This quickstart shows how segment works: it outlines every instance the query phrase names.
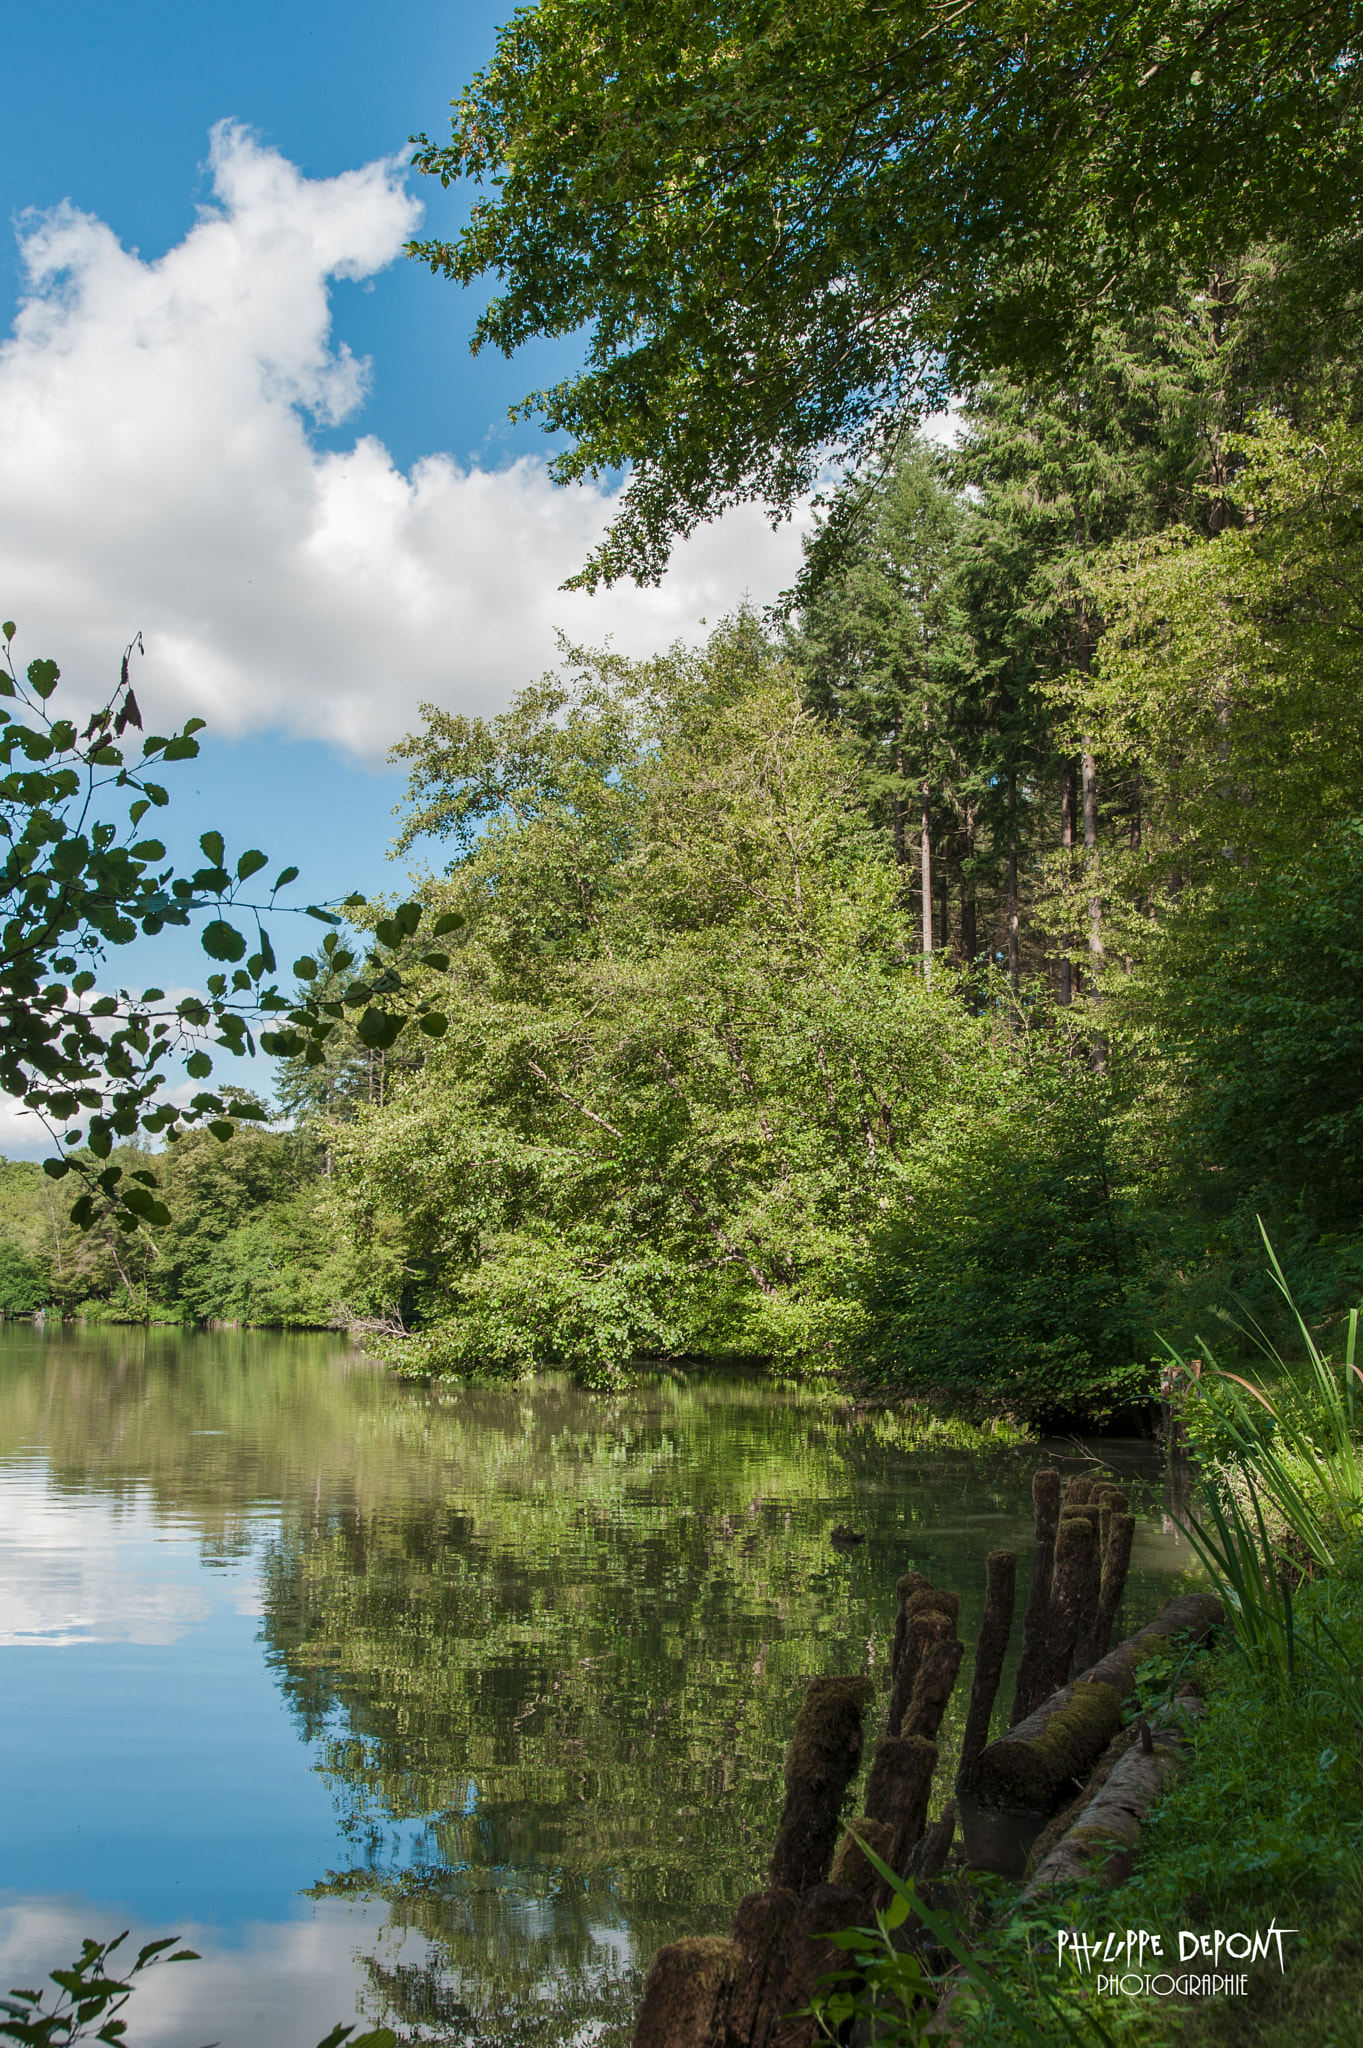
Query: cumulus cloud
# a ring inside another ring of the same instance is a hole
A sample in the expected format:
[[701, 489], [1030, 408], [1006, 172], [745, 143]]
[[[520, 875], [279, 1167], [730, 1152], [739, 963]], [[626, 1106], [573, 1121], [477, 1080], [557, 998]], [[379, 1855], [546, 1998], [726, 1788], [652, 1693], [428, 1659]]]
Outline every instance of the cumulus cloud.
[[128, 633], [141, 627], [149, 653], [138, 689], [161, 721], [196, 713], [230, 736], [269, 728], [331, 740], [370, 760], [412, 725], [420, 699], [486, 713], [554, 659], [554, 629], [642, 654], [713, 619], [748, 591], [764, 600], [791, 578], [800, 550], [792, 527], [772, 531], [756, 508], [732, 513], [685, 544], [661, 589], [571, 596], [557, 589], [605, 527], [613, 500], [603, 490], [555, 490], [536, 461], [485, 472], [435, 452], [403, 473], [377, 438], [361, 435], [348, 451], [318, 450], [309, 427], [351, 419], [364, 402], [369, 367], [332, 341], [328, 281], [369, 276], [395, 259], [420, 216], [394, 160], [314, 181], [232, 123], [212, 134], [213, 201], [181, 243], [151, 263], [121, 246], [107, 225], [67, 204], [20, 227], [27, 286], [12, 337], [0, 350], [0, 443], [6, 451], [6, 489], [0, 501], [0, 600], [22, 622], [24, 650], [56, 653], [69, 676], [97, 689]]

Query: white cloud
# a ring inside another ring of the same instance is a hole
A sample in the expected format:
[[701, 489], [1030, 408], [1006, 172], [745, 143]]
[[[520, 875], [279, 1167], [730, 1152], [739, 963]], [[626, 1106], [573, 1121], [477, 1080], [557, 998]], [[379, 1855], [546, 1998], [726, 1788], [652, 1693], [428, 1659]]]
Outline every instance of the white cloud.
[[23, 651], [53, 653], [88, 692], [103, 687], [124, 639], [141, 627], [149, 650], [137, 688], [160, 722], [196, 713], [226, 735], [271, 728], [330, 739], [371, 760], [413, 723], [420, 699], [487, 712], [554, 659], [554, 629], [642, 654], [730, 608], [747, 590], [764, 601], [790, 579], [800, 555], [795, 529], [771, 530], [755, 507], [732, 513], [682, 547], [661, 590], [616, 590], [591, 599], [557, 589], [605, 526], [612, 500], [599, 490], [556, 491], [537, 462], [470, 472], [438, 453], [401, 472], [378, 440], [364, 435], [346, 453], [315, 449], [306, 419], [337, 424], [362, 404], [368, 368], [330, 341], [329, 278], [364, 278], [394, 260], [420, 215], [392, 161], [313, 181], [230, 123], [212, 135], [215, 203], [179, 245], [152, 263], [124, 249], [102, 222], [66, 204], [20, 230], [28, 293], [0, 358], [0, 443], [7, 459], [0, 508], [0, 600], [21, 623]]

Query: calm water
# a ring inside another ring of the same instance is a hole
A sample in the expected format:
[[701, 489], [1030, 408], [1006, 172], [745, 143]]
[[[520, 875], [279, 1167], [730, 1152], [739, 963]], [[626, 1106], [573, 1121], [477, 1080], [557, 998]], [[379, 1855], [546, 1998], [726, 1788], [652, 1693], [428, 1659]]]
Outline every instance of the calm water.
[[[84, 1933], [183, 1934], [205, 1957], [150, 1978], [129, 2011], [136, 2043], [309, 2048], [336, 2020], [356, 2018], [462, 2044], [624, 2044], [643, 1969], [660, 1941], [726, 1927], [735, 1900], [761, 1881], [779, 1807], [781, 1758], [805, 1677], [883, 1666], [896, 1576], [914, 1564], [961, 1592], [967, 1643], [978, 1625], [985, 1550], [1026, 1539], [1033, 1454], [913, 1455], [894, 1421], [847, 1423], [830, 1401], [738, 1377], [651, 1376], [623, 1396], [586, 1395], [557, 1380], [509, 1390], [428, 1391], [396, 1384], [333, 1340], [246, 1333], [38, 1332], [6, 1325], [0, 1354], [0, 1979], [19, 1984], [74, 1955]], [[1139, 1622], [1190, 1561], [1155, 1513], [1139, 1534], [1127, 1615]], [[1142, 1446], [1107, 1447], [1123, 1472], [1155, 1476]], [[839, 1520], [868, 1532], [849, 1556], [827, 1542]]]

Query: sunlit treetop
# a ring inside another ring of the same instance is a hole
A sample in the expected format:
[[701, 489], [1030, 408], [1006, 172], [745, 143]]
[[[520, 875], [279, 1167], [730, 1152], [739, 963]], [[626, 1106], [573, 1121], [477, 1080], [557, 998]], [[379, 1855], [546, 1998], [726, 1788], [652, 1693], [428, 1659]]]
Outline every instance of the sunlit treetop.
[[628, 470], [629, 486], [617, 521], [574, 581], [657, 580], [675, 540], [723, 506], [752, 496], [788, 508], [829, 457], [860, 458], [993, 365], [1056, 365], [1095, 322], [1152, 299], [1255, 240], [1289, 231], [1309, 242], [1352, 231], [1362, 190], [1358, 58], [1363, 22], [1359, 1], [1139, 0], [1117, 7], [1088, 0], [993, 0], [933, 6], [918, 0], [717, 0], [541, 0], [502, 29], [493, 61], [456, 101], [450, 142], [415, 138], [424, 173], [489, 186], [457, 241], [413, 243], [410, 252], [457, 281], [498, 280], [473, 340], [510, 352], [534, 336], [586, 336], [585, 368], [520, 405], [569, 442], [552, 464], [559, 482]]

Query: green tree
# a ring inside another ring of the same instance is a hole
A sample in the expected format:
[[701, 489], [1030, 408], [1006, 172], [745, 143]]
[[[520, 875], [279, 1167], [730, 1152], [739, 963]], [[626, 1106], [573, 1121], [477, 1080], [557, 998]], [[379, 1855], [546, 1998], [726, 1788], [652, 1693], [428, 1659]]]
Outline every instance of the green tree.
[[[909, 861], [909, 841], [916, 825], [919, 851], [919, 933], [928, 974], [935, 945], [947, 941], [944, 916], [934, 933], [933, 861], [937, 827], [968, 828], [972, 795], [958, 743], [960, 720], [948, 706], [940, 650], [950, 624], [950, 586], [965, 526], [965, 505], [942, 483], [933, 451], [916, 443], [903, 450], [885, 479], [849, 494], [807, 549], [806, 597], [793, 650], [805, 674], [807, 701], [855, 742], [863, 762], [863, 790], [873, 810], [888, 815], [896, 862], [903, 868]], [[824, 549], [835, 557], [831, 571], [818, 573]], [[974, 960], [973, 932], [962, 943], [966, 960]], [[863, 529], [850, 544], [841, 533], [848, 525]], [[942, 894], [947, 879], [938, 846]]]
[[1346, 0], [1305, 9], [1285, 0], [1254, 10], [1153, 0], [1129, 9], [992, 4], [942, 12], [914, 5], [731, 4], [701, 12], [685, 0], [538, 0], [501, 29], [496, 55], [456, 102], [451, 143], [416, 138], [423, 172], [490, 185], [457, 241], [415, 244], [412, 252], [462, 284], [494, 272], [500, 286], [478, 321], [473, 342], [511, 352], [534, 335], [587, 335], [586, 367], [521, 402], [568, 442], [552, 465], [559, 480], [630, 469], [623, 509], [579, 579], [657, 578], [674, 539], [728, 503], [754, 496], [788, 508], [835, 450], [863, 458], [916, 409], [1004, 364], [1051, 370], [1083, 353], [1087, 332], [1132, 307], [1167, 302], [1184, 275], [1204, 275], [1256, 242], [1304, 229], [1314, 319], [1346, 286], [1337, 243], [1357, 240], [1359, 11]]
[[944, 993], [924, 987], [889, 845], [858, 812], [856, 756], [802, 705], [798, 678], [746, 619], [719, 629], [705, 649], [639, 664], [584, 656], [575, 691], [537, 687], [488, 727], [420, 736], [404, 746], [425, 815], [461, 822], [485, 785], [509, 792], [430, 896], [468, 916], [439, 1000], [451, 1027], [419, 1070], [332, 1132], [340, 1180], [370, 1284], [426, 1326], [409, 1359], [447, 1368], [563, 1361], [604, 1378], [635, 1353], [696, 1351], [833, 1357], [849, 1315], [841, 1280], [853, 1248], [892, 1202], [905, 1149], [923, 1141], [948, 1099], [966, 1102], [988, 1064], [987, 1031]]

